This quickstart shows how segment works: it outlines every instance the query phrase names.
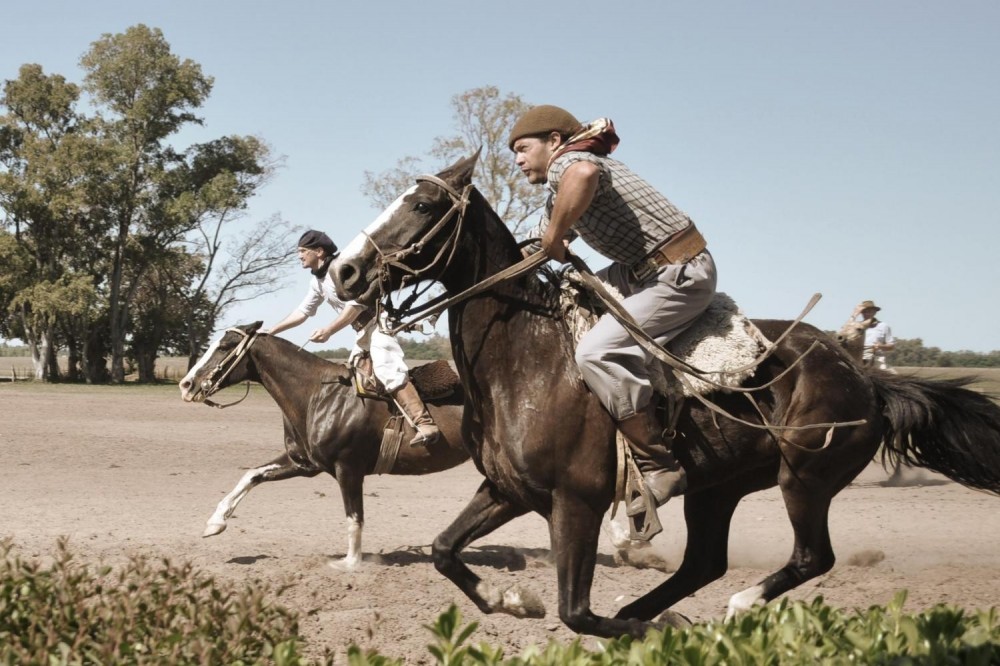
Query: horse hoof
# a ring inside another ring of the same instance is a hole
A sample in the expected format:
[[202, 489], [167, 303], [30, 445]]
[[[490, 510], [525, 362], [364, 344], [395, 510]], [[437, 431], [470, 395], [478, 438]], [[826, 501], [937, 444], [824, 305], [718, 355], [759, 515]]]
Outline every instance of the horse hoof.
[[537, 619], [546, 617], [546, 610], [544, 604], [539, 596], [531, 590], [515, 585], [508, 588], [503, 592], [501, 610], [520, 618], [532, 618]]
[[203, 538], [213, 536], [220, 534], [225, 531], [227, 527], [227, 523], [208, 523], [202, 535]]
[[677, 629], [685, 629], [693, 626], [693, 622], [689, 618], [678, 612], [670, 610], [666, 610], [656, 618], [656, 623], [662, 625], [671, 627]]
[[349, 558], [345, 557], [340, 559], [330, 559], [327, 564], [330, 568], [337, 571], [350, 573], [356, 571], [360, 564], [360, 558]]

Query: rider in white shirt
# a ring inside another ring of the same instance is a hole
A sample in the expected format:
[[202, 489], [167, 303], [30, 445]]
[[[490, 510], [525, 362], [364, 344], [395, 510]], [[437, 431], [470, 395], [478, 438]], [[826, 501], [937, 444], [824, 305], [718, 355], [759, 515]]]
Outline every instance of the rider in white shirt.
[[374, 373], [410, 420], [417, 432], [410, 446], [431, 444], [439, 435], [439, 430], [417, 391], [409, 381], [408, 368], [404, 361], [404, 353], [395, 338], [380, 331], [370, 309], [354, 301], [344, 302], [337, 297], [332, 277], [328, 273], [329, 266], [339, 253], [337, 247], [327, 235], [321, 231], [311, 230], [304, 233], [298, 242], [298, 254], [302, 267], [310, 270], [313, 276], [307, 293], [301, 304], [281, 321], [266, 332], [273, 335], [301, 324], [316, 314], [325, 300], [338, 315], [330, 324], [312, 331], [309, 341], [323, 342], [350, 324], [356, 331], [355, 346], [351, 353], [351, 360], [363, 351], [370, 352]]
[[895, 340], [892, 334], [890, 326], [886, 323], [877, 319], [876, 314], [881, 308], [875, 305], [872, 300], [866, 300], [859, 304], [852, 315], [852, 321], [861, 318], [861, 323], [867, 325], [862, 355], [862, 363], [867, 366], [873, 366], [883, 370], [890, 370], [886, 360], [886, 353], [892, 351], [895, 346]]

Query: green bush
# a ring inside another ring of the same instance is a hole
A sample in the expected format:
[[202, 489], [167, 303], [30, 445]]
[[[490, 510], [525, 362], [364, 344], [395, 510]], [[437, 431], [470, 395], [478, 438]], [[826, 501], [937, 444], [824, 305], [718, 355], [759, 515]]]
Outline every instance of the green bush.
[[114, 572], [110, 567], [93, 568], [76, 562], [62, 539], [51, 564], [46, 566], [17, 557], [9, 540], [0, 544], [0, 664], [247, 664], [270, 663], [285, 665], [306, 663], [300, 656], [297, 616], [269, 600], [283, 591], [259, 587], [232, 590], [193, 570], [191, 564], [175, 565], [164, 559], [155, 564], [144, 557], [132, 557], [127, 565]]
[[[825, 605], [821, 596], [809, 603], [781, 600], [765, 607], [758, 607], [731, 621], [711, 622], [681, 630], [651, 631], [643, 641], [626, 637], [600, 642], [600, 650], [588, 651], [577, 640], [567, 645], [551, 642], [543, 648], [530, 648], [519, 656], [505, 659], [501, 650], [484, 643], [476, 646], [466, 644], [477, 626], [475, 622], [462, 627], [460, 614], [454, 605], [429, 628], [436, 640], [429, 648], [437, 662], [446, 666], [506, 664], [514, 666], [597, 666], [658, 664], [684, 666], [797, 666], [863, 664], [911, 665], [954, 664], [981, 666], [1000, 663], [1000, 615], [993, 609], [969, 613], [961, 609], [940, 605], [914, 616], [901, 611], [907, 595], [902, 591], [887, 608], [875, 606], [863, 612], [845, 612]], [[350, 654], [353, 666], [399, 664], [373, 653], [363, 654], [355, 648]]]
[[[0, 542], [0, 664], [268, 664], [301, 666], [316, 663], [301, 656], [297, 616], [272, 601], [285, 590], [261, 586], [236, 590], [221, 586], [188, 564], [178, 566], [161, 559], [155, 566], [145, 557], [135, 557], [117, 571], [105, 566], [95, 570], [75, 562], [62, 540], [50, 565], [44, 566], [16, 557], [10, 542]], [[903, 591], [886, 607], [874, 606], [865, 611], [846, 611], [828, 607], [820, 596], [809, 603], [783, 599], [742, 614], [732, 621], [714, 621], [680, 630], [651, 631], [644, 640], [624, 638], [599, 641], [599, 649], [587, 650], [579, 640], [529, 648], [520, 655], [507, 658], [500, 647], [470, 642], [478, 623], [465, 623], [454, 605], [426, 627], [432, 637], [428, 660], [446, 666], [509, 664], [515, 666], [672, 664], [690, 666], [889, 664], [894, 665], [958, 664], [976, 666], [1000, 663], [1000, 614], [994, 609], [971, 611], [940, 605], [915, 615], [902, 612], [906, 596]], [[346, 653], [351, 666], [390, 666], [404, 662], [353, 646]], [[325, 654], [323, 663], [332, 663], [332, 655]]]

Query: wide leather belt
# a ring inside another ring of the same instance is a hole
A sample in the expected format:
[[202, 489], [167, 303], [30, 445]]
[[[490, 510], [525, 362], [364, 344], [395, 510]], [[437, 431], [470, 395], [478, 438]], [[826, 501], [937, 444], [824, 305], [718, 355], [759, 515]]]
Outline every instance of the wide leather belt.
[[632, 265], [630, 271], [636, 280], [644, 280], [653, 274], [660, 268], [667, 265], [685, 264], [706, 249], [707, 243], [692, 221], [689, 226], [680, 231], [673, 234], [656, 246], [646, 257]]
[[366, 309], [352, 322], [351, 327], [357, 332], [361, 331], [372, 321], [374, 314], [371, 309]]

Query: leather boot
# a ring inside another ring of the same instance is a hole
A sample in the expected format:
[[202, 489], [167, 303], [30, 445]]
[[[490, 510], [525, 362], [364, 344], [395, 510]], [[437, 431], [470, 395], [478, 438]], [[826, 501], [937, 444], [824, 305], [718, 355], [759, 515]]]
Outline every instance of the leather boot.
[[[673, 455], [669, 440], [665, 440], [661, 433], [661, 429], [655, 418], [653, 409], [649, 408], [617, 422], [618, 429], [623, 434], [630, 444], [634, 460], [657, 507], [663, 504], [672, 497], [682, 494], [687, 488], [687, 476], [685, 471]], [[626, 513], [630, 516], [638, 515], [646, 510], [645, 498], [640, 496], [629, 502]]]
[[428, 446], [438, 439], [440, 432], [437, 426], [411, 381], [407, 383], [392, 394], [394, 399], [417, 432], [410, 442], [410, 446]]

